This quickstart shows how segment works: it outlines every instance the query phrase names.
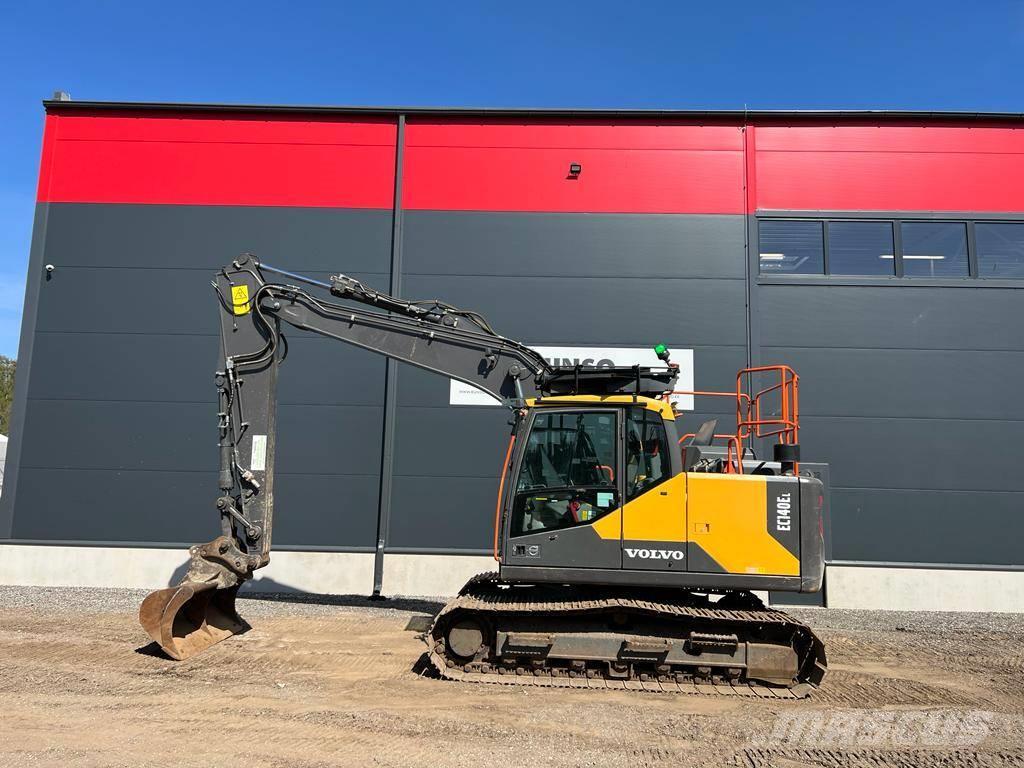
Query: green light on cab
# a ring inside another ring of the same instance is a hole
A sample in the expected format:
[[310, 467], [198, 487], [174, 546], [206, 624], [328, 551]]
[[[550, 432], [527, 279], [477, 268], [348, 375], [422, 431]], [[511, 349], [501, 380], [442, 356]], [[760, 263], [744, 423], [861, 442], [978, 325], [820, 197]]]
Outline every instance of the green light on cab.
[[669, 356], [669, 351], [666, 345], [659, 343], [654, 346], [654, 350], [657, 357], [661, 360], [667, 360]]

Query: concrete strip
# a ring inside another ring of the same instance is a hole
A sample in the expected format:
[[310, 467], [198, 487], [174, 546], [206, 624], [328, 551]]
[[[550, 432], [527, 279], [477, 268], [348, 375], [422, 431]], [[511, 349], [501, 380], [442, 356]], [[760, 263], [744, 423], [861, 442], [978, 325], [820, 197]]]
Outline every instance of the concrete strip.
[[827, 570], [827, 599], [829, 608], [847, 608], [908, 611], [1016, 612], [1024, 612], [1024, 571], [1012, 571], [865, 567], [829, 566]]
[[[827, 569], [828, 607], [837, 608], [914, 611], [1024, 612], [1024, 571], [1000, 571], [832, 566]], [[187, 567], [187, 552], [175, 549], [25, 545], [0, 545], [0, 584], [23, 586], [67, 586], [152, 589], [177, 583]], [[373, 582], [373, 554], [364, 553], [300, 552], [274, 552], [271, 563], [245, 588], [251, 591], [370, 595]], [[494, 559], [486, 556], [457, 556], [389, 554], [385, 557], [384, 594], [390, 596], [453, 596], [472, 575], [497, 569]]]
[[168, 586], [174, 574], [184, 574], [188, 555], [184, 550], [137, 548], [124, 548], [24, 545], [0, 545], [0, 583], [21, 586], [71, 586], [149, 589]]
[[[0, 545], [0, 584], [24, 586], [71, 586], [150, 589], [176, 584], [186, 571], [188, 558], [187, 551], [174, 549], [25, 545]], [[328, 594], [370, 595], [373, 582], [373, 555], [367, 553], [295, 552], [274, 552], [270, 565], [257, 572], [257, 578], [245, 588], [252, 591], [275, 592], [301, 591]]]
[[386, 595], [430, 596], [449, 596], [457, 594], [468, 579], [477, 574], [497, 570], [498, 564], [491, 556], [455, 556], [433, 555], [387, 554], [384, 559], [383, 592]]

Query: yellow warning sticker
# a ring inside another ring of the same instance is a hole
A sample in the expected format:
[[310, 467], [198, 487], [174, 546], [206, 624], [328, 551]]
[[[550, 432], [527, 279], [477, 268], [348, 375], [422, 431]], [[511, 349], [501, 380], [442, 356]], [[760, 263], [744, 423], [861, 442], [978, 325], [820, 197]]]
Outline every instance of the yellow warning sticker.
[[242, 315], [247, 314], [250, 310], [250, 304], [248, 286], [243, 284], [235, 286], [231, 288], [233, 309], [235, 315]]

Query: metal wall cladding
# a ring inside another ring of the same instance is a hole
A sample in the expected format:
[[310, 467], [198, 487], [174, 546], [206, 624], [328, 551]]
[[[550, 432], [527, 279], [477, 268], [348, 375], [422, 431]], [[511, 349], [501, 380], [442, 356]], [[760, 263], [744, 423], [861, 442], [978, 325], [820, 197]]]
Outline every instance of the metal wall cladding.
[[[392, 212], [373, 210], [145, 205], [49, 204], [41, 262], [57, 266], [49, 279], [42, 278], [17, 481], [2, 498], [5, 509], [13, 511], [13, 538], [97, 541], [186, 542], [216, 533], [216, 409], [213, 372], [220, 363], [211, 277], [233, 255], [251, 250], [269, 264], [322, 277], [341, 270], [382, 289], [389, 285]], [[384, 358], [288, 328], [290, 350], [280, 374], [276, 543], [370, 548], [376, 540], [383, 406]]]
[[[743, 133], [738, 125], [688, 125], [664, 121], [562, 124], [552, 121], [486, 121], [416, 118], [407, 125], [402, 197], [406, 210], [453, 210], [603, 213], [743, 213]], [[580, 168], [578, 175], [569, 173], [574, 164]]]
[[867, 562], [891, 562], [933, 564], [983, 564], [991, 566], [1018, 566], [1022, 563], [1020, 551], [1022, 494], [1018, 492], [978, 490], [953, 492], [944, 490], [911, 490], [840, 488], [832, 492], [832, 539], [837, 559]]
[[757, 125], [754, 130], [756, 153], [756, 209], [852, 211], [1024, 211], [1024, 191], [1014, 180], [1024, 173], [1024, 133], [1019, 128], [979, 124], [915, 125], [911, 124], [829, 125]]
[[[47, 117], [29, 286], [15, 426], [0, 513], [0, 536], [60, 541], [177, 543], [204, 540], [217, 533], [214, 371], [219, 357], [211, 274], [237, 253], [252, 252], [269, 264], [321, 278], [340, 270], [383, 290], [390, 288], [393, 247], [402, 269], [396, 280], [404, 297], [441, 300], [481, 311], [500, 333], [536, 345], [692, 348], [698, 389], [729, 390], [745, 361], [791, 364], [801, 375], [803, 457], [832, 464], [832, 545], [837, 560], [1023, 566], [1024, 485], [1014, 457], [1024, 413], [1016, 388], [1024, 378], [1021, 290], [974, 283], [952, 288], [900, 280], [890, 285], [760, 282], [746, 244], [755, 212], [1024, 212], [1024, 197], [1012, 171], [1021, 163], [1024, 131], [1000, 125], [841, 124], [779, 118], [687, 124], [686, 118], [579, 119], [410, 116], [406, 125], [398, 241], [393, 243], [397, 118], [151, 114], [97, 115], [64, 107]], [[296, 331], [287, 331], [291, 351], [280, 372], [276, 545], [373, 549], [378, 535], [386, 369], [383, 357]], [[509, 430], [507, 410], [489, 406], [450, 406], [448, 379], [398, 364], [391, 510], [385, 534], [388, 550], [485, 552], [491, 545], [497, 478]], [[696, 412], [682, 416], [681, 435], [716, 417], [727, 432], [734, 421], [731, 401], [698, 399]]]
[[1024, 339], [1018, 331], [1022, 293], [1016, 289], [902, 286], [759, 285], [757, 300], [762, 362], [789, 361], [801, 374], [801, 439], [804, 457], [832, 465], [832, 541], [836, 560], [1011, 565], [1024, 565], [1020, 548], [1007, 543], [1024, 537], [1024, 481], [1017, 468], [1016, 447], [1024, 420], [1024, 407], [1015, 394], [1024, 375]]
[[102, 115], [56, 110], [47, 115], [37, 199], [41, 202], [294, 206], [361, 209], [390, 207], [393, 198], [397, 118], [313, 119], [293, 114], [260, 119], [234, 114], [177, 115], [170, 117], [141, 112]]

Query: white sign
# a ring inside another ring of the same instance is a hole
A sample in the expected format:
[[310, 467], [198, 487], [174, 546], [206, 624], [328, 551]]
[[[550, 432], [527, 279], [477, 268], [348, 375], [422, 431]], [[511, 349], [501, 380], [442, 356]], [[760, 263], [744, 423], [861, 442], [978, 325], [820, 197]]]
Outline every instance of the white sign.
[[[529, 345], [543, 356], [549, 364], [556, 366], [572, 366], [579, 364], [583, 366], [603, 367], [640, 365], [647, 367], [663, 367], [664, 363], [658, 359], [652, 347], [636, 348], [572, 347], [554, 347]], [[450, 385], [450, 405], [497, 405], [501, 402], [476, 387], [451, 378]], [[675, 386], [677, 390], [692, 391], [694, 386], [693, 349], [671, 349], [671, 362], [679, 365], [679, 375]], [[671, 398], [679, 410], [694, 410], [694, 400], [693, 395], [675, 395]]]
[[266, 461], [267, 435], [254, 434], [252, 438], [251, 449], [251, 460], [249, 469], [252, 471], [265, 471]]

